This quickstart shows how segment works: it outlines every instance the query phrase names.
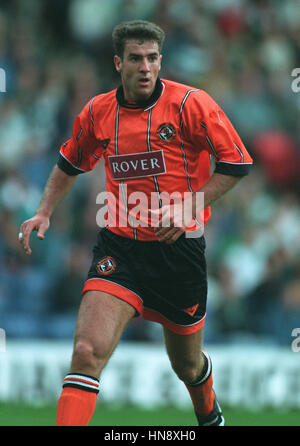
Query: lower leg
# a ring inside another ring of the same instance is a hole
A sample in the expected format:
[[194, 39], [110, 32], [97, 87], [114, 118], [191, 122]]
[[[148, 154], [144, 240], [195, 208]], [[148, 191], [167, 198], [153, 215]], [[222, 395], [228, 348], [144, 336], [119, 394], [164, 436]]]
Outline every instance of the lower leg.
[[95, 410], [99, 388], [99, 380], [100, 374], [114, 350], [128, 322], [135, 315], [135, 310], [127, 303], [105, 293], [95, 292], [87, 292], [83, 299], [79, 313], [75, 334], [74, 347], [70, 371], [65, 378], [62, 392], [57, 405], [57, 426], [79, 426], [88, 425]]
[[171, 332], [164, 327], [164, 337], [167, 350], [173, 369], [179, 378], [186, 386], [191, 398], [195, 411], [198, 415], [205, 416], [211, 413], [213, 409], [215, 396], [212, 387], [213, 383], [211, 361], [208, 355], [202, 351], [202, 331], [189, 335], [179, 335]]
[[202, 370], [200, 374], [195, 380], [191, 381], [185, 381], [186, 388], [189, 392], [195, 411], [198, 415], [205, 416], [211, 413], [213, 409], [214, 405], [215, 395], [213, 389], [213, 385], [212, 370], [211, 361], [208, 355], [204, 352], [202, 352], [202, 356], [204, 360]]
[[99, 392], [99, 384], [100, 368], [95, 366], [95, 360], [92, 355], [84, 354], [81, 346], [79, 355], [75, 344], [70, 372], [66, 376], [63, 382], [63, 387], [61, 395], [58, 401], [57, 410], [57, 426], [87, 426], [91, 419], [95, 409], [97, 400], [97, 396]]

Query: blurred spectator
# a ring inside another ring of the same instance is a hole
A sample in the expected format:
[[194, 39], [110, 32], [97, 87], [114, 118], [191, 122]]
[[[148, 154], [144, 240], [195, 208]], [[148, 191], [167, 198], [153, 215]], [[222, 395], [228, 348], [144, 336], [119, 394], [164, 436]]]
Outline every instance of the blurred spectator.
[[292, 136], [286, 133], [273, 130], [256, 135], [253, 140], [253, 151], [257, 160], [260, 161], [269, 180], [278, 190], [292, 190], [296, 187], [299, 188], [300, 184], [300, 152], [295, 141]]

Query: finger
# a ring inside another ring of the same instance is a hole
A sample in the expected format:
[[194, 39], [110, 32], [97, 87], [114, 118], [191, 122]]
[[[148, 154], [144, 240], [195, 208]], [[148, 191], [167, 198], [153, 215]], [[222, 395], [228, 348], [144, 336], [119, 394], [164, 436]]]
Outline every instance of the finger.
[[21, 237], [19, 233], [19, 239], [25, 252], [29, 255], [32, 253], [29, 243], [30, 237], [31, 234], [34, 229], [34, 227], [29, 226], [25, 224], [23, 224], [20, 229], [20, 233], [23, 235]]
[[181, 238], [181, 236], [185, 231], [182, 229], [177, 229], [176, 233], [173, 234], [170, 238], [165, 241], [166, 244], [171, 244], [177, 241], [180, 236]]
[[166, 228], [167, 230], [163, 235], [159, 237], [159, 242], [165, 242], [169, 240], [177, 233], [178, 229], [179, 228]]
[[156, 235], [159, 237], [163, 236], [170, 229], [182, 229], [182, 221], [178, 218], [170, 217], [170, 213], [166, 213], [168, 214], [163, 215], [161, 220], [159, 226], [154, 229]]
[[20, 228], [20, 231], [18, 235], [18, 240], [22, 247], [29, 256], [31, 253], [31, 249], [27, 246], [25, 245], [24, 236], [23, 232], [21, 230]]
[[30, 247], [28, 243], [26, 243], [24, 239], [21, 242], [22, 247], [23, 249], [26, 253], [26, 254], [30, 255], [32, 252]]
[[24, 244], [24, 228], [23, 224], [22, 224], [19, 229], [18, 238], [19, 243], [23, 246]]
[[48, 228], [47, 225], [43, 224], [41, 224], [40, 228], [38, 230], [37, 237], [41, 240], [43, 240], [45, 236], [45, 233]]
[[167, 234], [170, 229], [174, 229], [174, 228], [169, 226], [163, 227], [159, 226], [154, 229], [155, 235], [160, 238], [161, 237], [165, 236], [165, 234]]
[[29, 236], [27, 235], [23, 235], [24, 238], [23, 239], [22, 244], [23, 248], [26, 253], [26, 254], [30, 255], [32, 252], [29, 241], [30, 239], [30, 234]]

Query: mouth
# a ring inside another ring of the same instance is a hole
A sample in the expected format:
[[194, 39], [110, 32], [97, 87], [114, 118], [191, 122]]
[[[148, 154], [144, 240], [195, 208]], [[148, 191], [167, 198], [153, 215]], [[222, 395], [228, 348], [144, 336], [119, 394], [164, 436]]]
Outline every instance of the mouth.
[[139, 85], [143, 87], [146, 87], [150, 85], [150, 79], [148, 78], [140, 78], [138, 81]]

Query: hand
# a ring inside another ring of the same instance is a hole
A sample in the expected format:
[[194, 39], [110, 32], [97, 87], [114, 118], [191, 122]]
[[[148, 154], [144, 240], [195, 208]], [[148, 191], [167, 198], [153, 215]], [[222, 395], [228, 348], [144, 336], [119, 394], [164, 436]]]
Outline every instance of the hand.
[[160, 209], [154, 210], [150, 210], [151, 217], [152, 221], [156, 219], [156, 226], [154, 227], [154, 231], [160, 242], [165, 242], [168, 244], [174, 243], [185, 231], [185, 230], [191, 223], [193, 219], [192, 212], [192, 196], [184, 200], [180, 199], [178, 203], [163, 205]]
[[19, 241], [27, 255], [31, 255], [32, 251], [29, 244], [32, 231], [38, 231], [37, 236], [40, 240], [44, 240], [44, 235], [49, 227], [50, 223], [49, 218], [44, 216], [39, 215], [35, 215], [35, 216], [24, 222], [21, 224], [19, 232]]

